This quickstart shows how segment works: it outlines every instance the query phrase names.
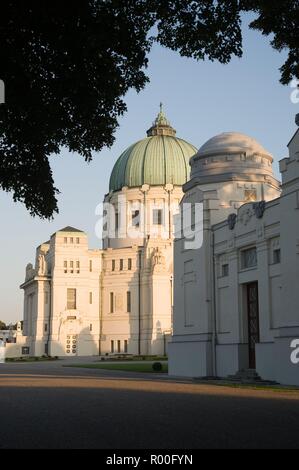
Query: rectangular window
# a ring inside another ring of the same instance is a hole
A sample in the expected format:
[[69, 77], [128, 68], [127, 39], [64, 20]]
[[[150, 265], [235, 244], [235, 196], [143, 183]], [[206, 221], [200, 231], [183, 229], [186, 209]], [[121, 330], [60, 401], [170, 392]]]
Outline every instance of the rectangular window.
[[229, 266], [228, 264], [224, 264], [223, 266], [222, 264], [222, 277], [228, 277], [229, 275]]
[[111, 340], [111, 352], [113, 355], [114, 351], [114, 342], [115, 341]]
[[67, 273], [68, 265], [67, 261], [64, 261], [64, 273]]
[[256, 248], [249, 248], [251, 249], [244, 250], [241, 254], [241, 265], [242, 269], [247, 269], [252, 268], [257, 266], [257, 252]]
[[125, 340], [124, 343], [124, 353], [128, 353], [128, 340]]
[[89, 262], [89, 271], [92, 272], [93, 270], [93, 264], [91, 259]]
[[93, 329], [93, 325], [91, 324], [90, 324], [90, 331], [91, 333]]
[[76, 305], [76, 289], [67, 289], [67, 310], [76, 310], [77, 306]]
[[80, 244], [80, 238], [76, 238], [76, 243], [79, 244]]
[[72, 261], [70, 261], [70, 272], [73, 273], [74, 271], [74, 262]]
[[156, 225], [162, 225], [163, 223], [163, 210], [161, 209], [154, 209], [153, 212], [153, 224]]
[[128, 269], [129, 271], [132, 270], [132, 260], [130, 257], [128, 260]]
[[115, 260], [112, 260], [112, 271], [114, 272], [116, 268], [116, 264]]
[[74, 238], [72, 236], [70, 239], [70, 243], [73, 244], [74, 242]]
[[110, 294], [110, 313], [114, 313], [114, 294], [112, 291]]
[[89, 303], [92, 304], [93, 302], [93, 294], [91, 291], [89, 294]]
[[130, 313], [131, 313], [131, 293], [129, 290], [127, 293], [127, 312]]
[[117, 352], [120, 353], [121, 353], [121, 342], [119, 339], [117, 342]]
[[76, 264], [76, 268], [78, 275], [80, 272], [80, 261], [77, 261]]
[[138, 228], [140, 225], [140, 212], [139, 210], [136, 210], [132, 211], [132, 227], [134, 227]]
[[45, 326], [44, 331], [47, 332], [48, 330], [48, 324], [45, 324]]
[[124, 269], [124, 260], [122, 259], [120, 259], [120, 271], [123, 271]]
[[64, 239], [64, 244], [67, 244], [68, 240], [66, 236]]
[[273, 256], [273, 263], [276, 264], [280, 264], [281, 262], [281, 251], [280, 249], [276, 249], [275, 251], [274, 249]]

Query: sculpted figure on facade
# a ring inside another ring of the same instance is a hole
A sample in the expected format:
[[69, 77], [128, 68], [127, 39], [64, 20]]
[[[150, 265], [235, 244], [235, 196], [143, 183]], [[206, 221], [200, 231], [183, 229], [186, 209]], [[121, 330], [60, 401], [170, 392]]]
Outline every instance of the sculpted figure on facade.
[[47, 264], [45, 259], [45, 255], [42, 253], [40, 253], [38, 257], [38, 274], [39, 276], [43, 276], [47, 274]]
[[263, 218], [266, 208], [266, 201], [261, 201], [255, 204], [254, 205], [254, 209], [256, 217], [259, 219]]
[[235, 227], [237, 222], [237, 215], [235, 214], [230, 214], [228, 218], [228, 222], [229, 228], [230, 230], [234, 230]]
[[160, 248], [159, 247], [155, 249], [153, 254], [152, 261], [153, 270], [156, 271], [164, 271], [166, 268], [166, 261], [164, 256]]
[[35, 276], [35, 271], [32, 264], [30, 262], [26, 267], [26, 282], [34, 278]]

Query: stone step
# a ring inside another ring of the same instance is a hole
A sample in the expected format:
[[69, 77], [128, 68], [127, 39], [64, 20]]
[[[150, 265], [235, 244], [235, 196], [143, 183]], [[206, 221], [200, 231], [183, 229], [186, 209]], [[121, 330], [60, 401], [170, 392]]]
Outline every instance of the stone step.
[[234, 375], [229, 375], [228, 380], [234, 383], [255, 384], [269, 386], [274, 385], [278, 385], [277, 382], [265, 380], [262, 379], [255, 370], [251, 369], [246, 369], [248, 370], [242, 370], [238, 372], [238, 373]]
[[233, 376], [230, 377], [234, 377], [242, 379], [248, 379], [257, 380], [261, 380], [261, 378], [256, 371], [257, 370], [249, 369], [240, 370], [239, 372], [238, 372]]

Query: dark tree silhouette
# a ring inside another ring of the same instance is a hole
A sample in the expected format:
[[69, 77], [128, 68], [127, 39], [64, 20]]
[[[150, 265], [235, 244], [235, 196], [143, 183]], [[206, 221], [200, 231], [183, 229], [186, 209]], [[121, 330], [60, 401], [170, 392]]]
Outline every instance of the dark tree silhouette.
[[298, 1], [283, 0], [277, 1], [197, 0], [75, 0], [71, 2], [60, 0], [27, 1], [7, 0], [1, 4], [0, 25], [0, 77], [6, 84], [6, 103], [0, 105], [0, 188], [13, 193], [14, 200], [23, 202], [32, 215], [49, 218], [58, 210], [54, 184], [48, 158], [52, 154], [58, 154], [62, 146], [83, 156], [86, 161], [91, 161], [93, 153], [113, 144], [119, 116], [126, 111], [124, 96], [129, 89], [141, 90], [148, 80], [145, 72], [147, 57], [154, 40], [184, 56], [228, 63], [233, 56], [242, 56], [242, 36], [241, 29], [242, 11], [254, 11], [257, 19], [250, 26], [267, 35], [273, 34], [272, 46], [278, 50], [289, 49], [289, 58], [282, 68], [282, 83], [287, 84], [293, 76], [299, 78], [298, 35]]

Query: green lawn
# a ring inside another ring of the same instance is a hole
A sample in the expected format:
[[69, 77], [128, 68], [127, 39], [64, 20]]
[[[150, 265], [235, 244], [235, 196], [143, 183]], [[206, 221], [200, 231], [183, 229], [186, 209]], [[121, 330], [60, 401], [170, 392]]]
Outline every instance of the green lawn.
[[163, 368], [161, 372], [157, 372], [153, 371], [152, 367], [153, 363], [144, 363], [142, 362], [137, 364], [135, 363], [130, 364], [120, 363], [104, 363], [81, 364], [77, 364], [66, 366], [65, 367], [83, 368], [96, 369], [100, 369], [113, 370], [126, 371], [146, 373], [168, 373], [168, 364], [162, 364]]

